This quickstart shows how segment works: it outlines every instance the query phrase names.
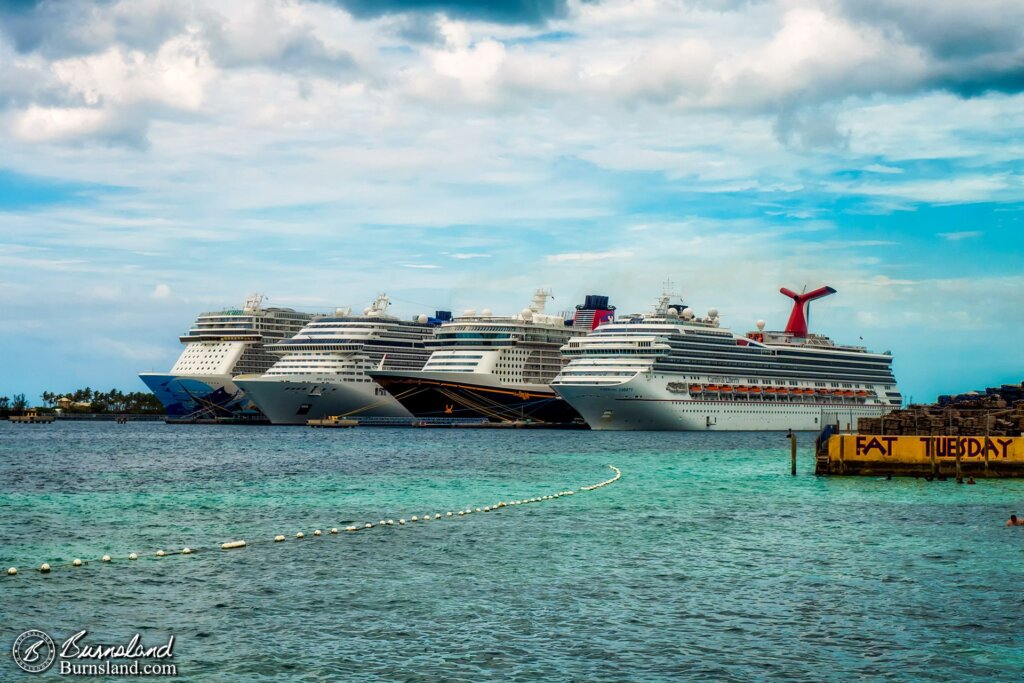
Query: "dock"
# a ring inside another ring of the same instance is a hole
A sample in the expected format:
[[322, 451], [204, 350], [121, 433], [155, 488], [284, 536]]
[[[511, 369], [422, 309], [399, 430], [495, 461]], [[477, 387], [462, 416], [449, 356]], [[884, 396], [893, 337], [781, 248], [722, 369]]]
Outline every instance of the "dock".
[[816, 446], [816, 475], [904, 476], [944, 478], [983, 477], [1024, 477], [1024, 384], [1012, 384], [953, 396], [941, 396], [935, 404], [909, 406], [878, 418], [860, 418], [856, 433], [842, 433], [838, 425], [826, 425], [818, 438]]
[[906, 436], [838, 433], [829, 435], [818, 446], [815, 474], [829, 475], [942, 477], [1011, 478], [1024, 477], [1024, 437], [1018, 436], [977, 437], [973, 436]]
[[491, 421], [485, 420], [462, 421], [456, 420], [448, 422], [430, 422], [420, 421], [412, 423], [414, 427], [427, 428], [451, 428], [476, 429], [589, 429], [585, 423], [553, 423], [525, 420]]
[[359, 420], [344, 418], [335, 416], [321, 419], [311, 419], [307, 421], [307, 426], [314, 428], [352, 428], [359, 425]]
[[24, 415], [12, 416], [8, 418], [11, 423], [18, 424], [46, 424], [53, 423], [57, 417], [51, 414], [40, 414], [34, 410], [28, 410]]

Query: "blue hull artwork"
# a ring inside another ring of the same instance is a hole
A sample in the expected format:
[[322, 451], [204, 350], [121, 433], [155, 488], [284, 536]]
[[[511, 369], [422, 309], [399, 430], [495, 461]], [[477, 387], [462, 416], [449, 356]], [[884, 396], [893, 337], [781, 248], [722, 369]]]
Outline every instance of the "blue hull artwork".
[[257, 417], [262, 416], [255, 404], [227, 377], [212, 377], [204, 378], [175, 376], [170, 374], [146, 373], [139, 375], [141, 379], [165, 407], [168, 417], [177, 420], [201, 420], [225, 418]]

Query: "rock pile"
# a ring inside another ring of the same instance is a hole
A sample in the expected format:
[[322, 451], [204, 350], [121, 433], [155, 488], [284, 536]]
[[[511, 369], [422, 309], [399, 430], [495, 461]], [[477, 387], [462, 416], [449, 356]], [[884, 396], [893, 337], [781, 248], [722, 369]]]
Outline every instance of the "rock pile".
[[1006, 385], [996, 388], [989, 388], [983, 392], [973, 392], [952, 396], [940, 396], [937, 403], [928, 405], [912, 405], [905, 409], [892, 412], [880, 418], [859, 418], [857, 428], [859, 433], [884, 435], [959, 436], [1024, 436], [1024, 383], [1017, 385]]

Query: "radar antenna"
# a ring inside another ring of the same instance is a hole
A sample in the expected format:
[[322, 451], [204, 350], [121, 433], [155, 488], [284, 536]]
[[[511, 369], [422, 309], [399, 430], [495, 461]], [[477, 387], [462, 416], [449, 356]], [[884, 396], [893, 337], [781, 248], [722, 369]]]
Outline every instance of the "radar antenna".
[[258, 293], [252, 293], [246, 300], [244, 308], [244, 312], [252, 312], [259, 311], [265, 295]]
[[655, 312], [658, 316], [663, 316], [667, 315], [670, 305], [671, 298], [673, 295], [673, 291], [674, 283], [667, 277], [663, 284], [663, 291], [657, 302]]
[[536, 290], [529, 309], [535, 313], [540, 313], [544, 312], [546, 302], [549, 297], [553, 300], [554, 298], [550, 289], [540, 288]]

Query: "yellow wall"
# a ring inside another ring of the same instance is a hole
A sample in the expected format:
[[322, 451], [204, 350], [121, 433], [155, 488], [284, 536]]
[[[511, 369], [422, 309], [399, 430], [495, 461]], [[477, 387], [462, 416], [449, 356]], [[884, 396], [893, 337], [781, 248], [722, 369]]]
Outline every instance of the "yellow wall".
[[984, 461], [986, 452], [989, 461], [1024, 463], [1024, 437], [1019, 437], [893, 436], [863, 435], [854, 434], [833, 436], [829, 441], [829, 458], [834, 461], [882, 462], [905, 463], [930, 463], [933, 455], [940, 461], [954, 461], [959, 452], [962, 462]]

